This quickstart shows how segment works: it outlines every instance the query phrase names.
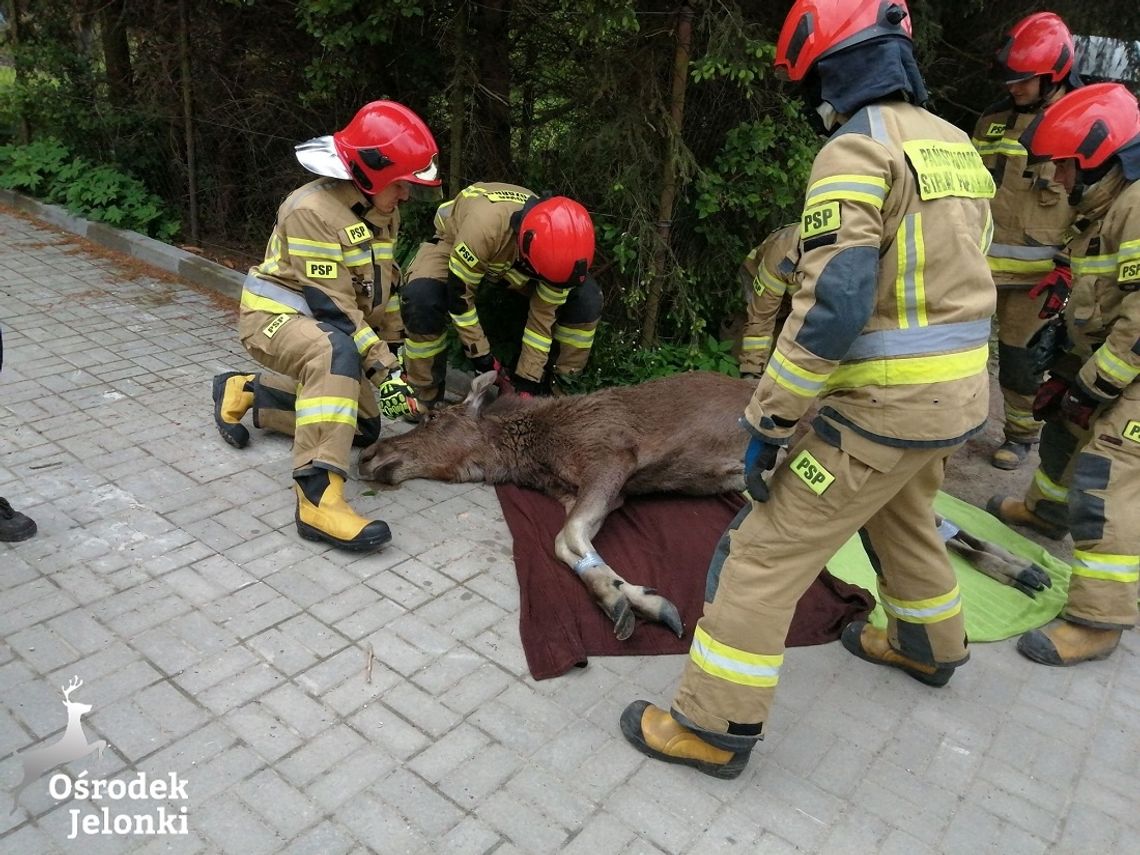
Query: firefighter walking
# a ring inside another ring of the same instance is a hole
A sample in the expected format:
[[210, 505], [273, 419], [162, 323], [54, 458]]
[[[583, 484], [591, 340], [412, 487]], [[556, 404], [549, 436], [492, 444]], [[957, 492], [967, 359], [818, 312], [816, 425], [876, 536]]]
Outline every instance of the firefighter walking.
[[424, 122], [408, 108], [388, 100], [367, 103], [343, 130], [297, 145], [296, 156], [305, 168], [321, 177], [292, 192], [280, 206], [263, 262], [249, 270], [242, 292], [239, 331], [243, 347], [269, 371], [253, 374], [229, 372], [213, 378], [214, 420], [224, 440], [241, 449], [250, 439], [241, 419], [251, 410], [254, 426], [292, 435], [297, 528], [302, 537], [354, 552], [382, 547], [392, 537], [386, 522], [361, 518], [343, 499], [351, 446], [368, 444], [379, 437], [381, 409], [389, 419], [416, 412], [415, 396], [394, 370], [399, 363], [384, 341], [394, 333], [391, 291], [397, 275], [392, 256], [399, 223], [398, 207], [416, 185], [439, 187], [436, 143]]
[[[828, 560], [853, 533], [860, 531], [877, 571], [879, 592], [889, 620], [886, 632], [856, 621], [842, 635], [843, 646], [861, 659], [895, 668], [928, 685], [943, 686], [968, 656], [960, 592], [934, 519], [933, 504], [948, 456], [986, 423], [988, 404], [988, 337], [996, 296], [986, 259], [994, 183], [967, 135], [923, 109], [927, 90], [913, 57], [906, 2], [797, 0], [783, 25], [775, 62], [792, 80], [804, 82], [809, 101], [830, 137], [813, 164], [800, 228], [799, 293], [741, 425], [752, 437], [744, 463], [753, 508], [734, 533], [713, 601], [705, 606], [670, 710], [637, 700], [621, 714], [622, 733], [642, 753], [726, 779], [741, 773], [764, 726], [779, 681], [786, 635], [796, 603]], [[775, 466], [779, 449], [788, 445], [797, 423], [817, 397], [820, 415], [766, 483], [761, 474]]]
[[774, 339], [778, 334], [788, 313], [791, 297], [799, 288], [794, 276], [799, 240], [799, 222], [781, 228], [772, 233], [746, 256], [740, 270], [740, 277], [748, 299], [746, 321], [742, 333], [739, 367], [742, 376], [757, 379], [762, 375], [770, 355]]
[[1041, 444], [1041, 463], [1022, 501], [995, 495], [987, 509], [1005, 521], [1027, 525], [1055, 538], [1071, 532], [1074, 546], [1068, 601], [1060, 619], [1020, 637], [1016, 648], [1031, 660], [1050, 665], [1071, 665], [1108, 656], [1118, 644], [1123, 629], [1136, 625], [1140, 562], [1140, 370], [1140, 116], [1135, 97], [1119, 84], [1096, 84], [1072, 92], [1053, 105], [1028, 129], [1022, 141], [1034, 157], [1055, 161], [1058, 176], [1076, 203], [1083, 229], [1071, 246], [1074, 289], [1063, 314], [1070, 344], [1056, 360], [1035, 399], [1035, 415], [1045, 421]]

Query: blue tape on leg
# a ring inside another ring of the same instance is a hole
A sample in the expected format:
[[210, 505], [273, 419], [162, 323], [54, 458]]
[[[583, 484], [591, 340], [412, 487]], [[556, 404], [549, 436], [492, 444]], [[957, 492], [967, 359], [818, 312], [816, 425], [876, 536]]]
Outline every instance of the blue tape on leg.
[[573, 569], [577, 575], [581, 576], [588, 570], [594, 567], [604, 565], [605, 561], [595, 552], [588, 552], [575, 564]]

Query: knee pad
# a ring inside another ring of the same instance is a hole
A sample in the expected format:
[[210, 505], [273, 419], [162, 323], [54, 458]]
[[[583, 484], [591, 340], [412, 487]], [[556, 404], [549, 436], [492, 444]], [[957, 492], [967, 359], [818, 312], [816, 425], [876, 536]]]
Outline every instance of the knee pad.
[[401, 290], [401, 315], [407, 332], [419, 335], [437, 335], [448, 326], [448, 297], [447, 284], [439, 280], [427, 278], [417, 278], [406, 283]]
[[585, 282], [571, 290], [566, 302], [559, 310], [556, 317], [558, 322], [565, 325], [591, 323], [600, 319], [603, 307], [603, 296], [600, 288], [593, 278], [588, 278]]
[[999, 383], [1001, 387], [1022, 395], [1035, 395], [1042, 377], [1034, 372], [1034, 360], [1028, 349], [999, 343]]

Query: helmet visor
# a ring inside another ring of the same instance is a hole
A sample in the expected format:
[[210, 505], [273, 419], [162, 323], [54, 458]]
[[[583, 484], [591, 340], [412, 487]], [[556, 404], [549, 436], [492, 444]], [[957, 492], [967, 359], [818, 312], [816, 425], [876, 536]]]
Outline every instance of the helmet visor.
[[411, 173], [408, 180], [421, 184], [438, 185], [440, 182], [438, 160], [438, 154], [433, 154], [427, 166], [420, 170]]
[[307, 170], [318, 175], [343, 179], [350, 179], [351, 175], [338, 154], [331, 135], [326, 135], [308, 140], [295, 146], [295, 155], [299, 163]]

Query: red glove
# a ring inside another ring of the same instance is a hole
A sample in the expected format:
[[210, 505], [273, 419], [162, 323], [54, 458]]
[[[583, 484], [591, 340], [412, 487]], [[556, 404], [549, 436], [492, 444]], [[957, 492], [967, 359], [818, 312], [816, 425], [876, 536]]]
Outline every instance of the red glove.
[[1070, 388], [1070, 382], [1053, 375], [1049, 375], [1036, 392], [1032, 407], [1032, 417], [1038, 421], [1049, 421], [1061, 410], [1062, 402]]
[[1065, 418], [1082, 429], [1088, 430], [1091, 417], [1100, 403], [1088, 394], [1077, 384], [1073, 384], [1066, 393], [1060, 405], [1060, 411]]
[[1072, 288], [1072, 272], [1068, 263], [1054, 262], [1054, 267], [1052, 271], [1044, 276], [1028, 293], [1029, 299], [1036, 299], [1048, 290], [1048, 295], [1039, 313], [1039, 318], [1048, 319], [1057, 316], [1063, 311]]

